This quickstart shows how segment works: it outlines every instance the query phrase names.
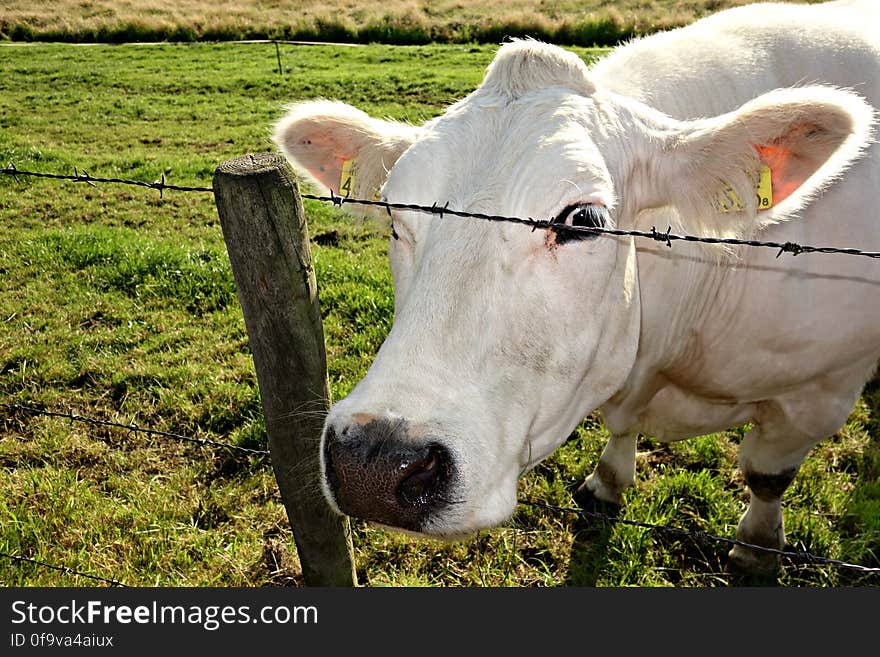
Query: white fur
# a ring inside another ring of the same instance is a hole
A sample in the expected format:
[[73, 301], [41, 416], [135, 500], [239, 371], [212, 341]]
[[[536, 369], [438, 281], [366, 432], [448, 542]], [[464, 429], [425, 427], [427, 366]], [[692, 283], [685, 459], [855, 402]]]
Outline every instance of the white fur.
[[[774, 475], [798, 465], [811, 446], [840, 428], [880, 355], [880, 271], [871, 259], [822, 255], [777, 258], [770, 250], [707, 247], [610, 238], [555, 244], [551, 235], [515, 226], [407, 213], [394, 215], [400, 239], [390, 245], [396, 300], [395, 324], [366, 377], [326, 420], [340, 432], [354, 413], [401, 416], [448, 445], [460, 472], [459, 503], [433, 519], [427, 533], [456, 536], [501, 522], [513, 511], [518, 476], [553, 451], [587, 413], [598, 407], [615, 438], [602, 460], [625, 484], [633, 481], [632, 446], [639, 432], [672, 441], [751, 422], [755, 427], [742, 444], [741, 464], [746, 471]], [[559, 48], [527, 40], [501, 46], [482, 87], [419, 129], [353, 116], [298, 106], [279, 125], [275, 140], [295, 163], [315, 156], [299, 147], [306, 134], [332, 135], [333, 144], [354, 143], [372, 184], [390, 170], [382, 192], [390, 200], [521, 216], [548, 217], [579, 201], [607, 206], [617, 227], [649, 229], [653, 226], [709, 235], [755, 235], [771, 241], [880, 249], [880, 154], [871, 129], [880, 99], [880, 47], [876, 3], [854, 1], [809, 5], [751, 5], [718, 14], [688, 27], [636, 41], [618, 49], [590, 69]], [[798, 153], [790, 170], [792, 194], [770, 211], [758, 212], [753, 197], [759, 147], [771, 144]], [[761, 502], [742, 520], [740, 534], [776, 545], [782, 535], [778, 503]], [[714, 202], [726, 185], [744, 202], [743, 212], [718, 213]], [[587, 483], [600, 497], [619, 498], [620, 490], [602, 490], [594, 475]]]

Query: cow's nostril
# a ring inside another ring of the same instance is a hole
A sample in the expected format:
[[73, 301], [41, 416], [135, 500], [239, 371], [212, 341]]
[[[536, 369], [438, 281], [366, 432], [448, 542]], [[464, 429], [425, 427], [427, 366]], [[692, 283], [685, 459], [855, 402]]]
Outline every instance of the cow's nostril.
[[327, 434], [324, 440], [324, 472], [325, 478], [330, 489], [335, 495], [339, 487], [339, 481], [333, 461], [331, 450], [331, 441], [335, 439], [335, 433], [332, 429], [328, 429]]
[[430, 445], [424, 458], [414, 462], [401, 464], [402, 476], [396, 491], [396, 496], [401, 506], [420, 506], [430, 503], [442, 486], [447, 470], [447, 459], [445, 451], [437, 445]]

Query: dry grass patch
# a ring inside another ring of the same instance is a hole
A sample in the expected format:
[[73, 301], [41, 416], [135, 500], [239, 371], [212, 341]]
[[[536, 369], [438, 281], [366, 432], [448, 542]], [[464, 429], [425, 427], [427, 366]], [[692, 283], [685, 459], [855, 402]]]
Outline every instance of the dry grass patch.
[[726, 7], [748, 4], [754, 0], [595, 0], [544, 2], [509, 0], [415, 2], [411, 0], [389, 0], [382, 2], [352, 2], [344, 0], [281, 0], [274, 2], [247, 0], [235, 3], [214, 3], [203, 0], [60, 0], [36, 3], [25, 0], [8, 0], [0, 11], [0, 39], [82, 41], [219, 40], [265, 38], [394, 43], [463, 42], [498, 42], [506, 36], [528, 35], [570, 45], [610, 45], [629, 37], [681, 25]]

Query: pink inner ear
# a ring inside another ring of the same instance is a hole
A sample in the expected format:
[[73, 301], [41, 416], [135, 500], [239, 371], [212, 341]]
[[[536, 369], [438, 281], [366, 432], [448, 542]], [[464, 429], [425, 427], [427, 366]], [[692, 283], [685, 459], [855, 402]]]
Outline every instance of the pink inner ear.
[[813, 122], [803, 122], [791, 126], [787, 132], [767, 144], [755, 145], [761, 162], [770, 168], [774, 205], [792, 195], [828, 158], [837, 146], [837, 142], [827, 138], [827, 132]]
[[789, 196], [803, 183], [803, 179], [799, 176], [794, 175], [792, 164], [793, 155], [790, 149], [778, 144], [776, 145], [759, 145], [755, 146], [762, 163], [770, 168], [773, 199], [773, 205], [777, 204]]
[[333, 136], [322, 130], [314, 128], [298, 136], [296, 147], [293, 150], [298, 161], [307, 171], [325, 187], [339, 193], [340, 180], [343, 163], [355, 156], [351, 147], [345, 148]]

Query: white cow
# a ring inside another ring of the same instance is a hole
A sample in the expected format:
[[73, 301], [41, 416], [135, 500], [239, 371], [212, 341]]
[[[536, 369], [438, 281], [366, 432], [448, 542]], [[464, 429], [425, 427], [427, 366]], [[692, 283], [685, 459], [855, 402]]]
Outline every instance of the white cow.
[[[740, 447], [739, 464], [750, 490], [750, 504], [736, 531], [739, 539], [779, 549], [785, 544], [780, 499], [810, 448], [842, 427], [880, 356], [880, 263], [863, 257], [820, 254], [778, 258], [772, 250], [658, 242], [628, 237], [573, 238], [568, 232], [396, 211], [390, 257], [395, 289], [394, 325], [364, 380], [329, 412], [321, 445], [326, 495], [339, 511], [411, 532], [453, 539], [505, 521], [515, 509], [518, 477], [554, 451], [585, 415], [598, 408], [612, 437], [580, 494], [615, 503], [634, 480], [637, 437], [642, 433], [668, 442], [752, 423]], [[851, 0], [814, 5], [755, 4], [718, 13], [688, 27], [634, 41], [589, 68], [568, 51], [531, 40], [502, 45], [478, 89], [421, 127], [381, 121], [341, 103], [318, 101], [293, 105], [276, 126], [275, 141], [284, 154], [323, 189], [334, 188], [355, 168], [353, 195], [403, 202], [525, 217], [553, 217], [563, 223], [723, 236], [880, 250], [880, 152], [872, 137], [875, 107], [880, 107], [880, 2]], [[768, 553], [734, 547], [729, 564], [747, 570], [774, 570], [779, 561]], [[772, 185], [772, 207], [761, 200]]]

